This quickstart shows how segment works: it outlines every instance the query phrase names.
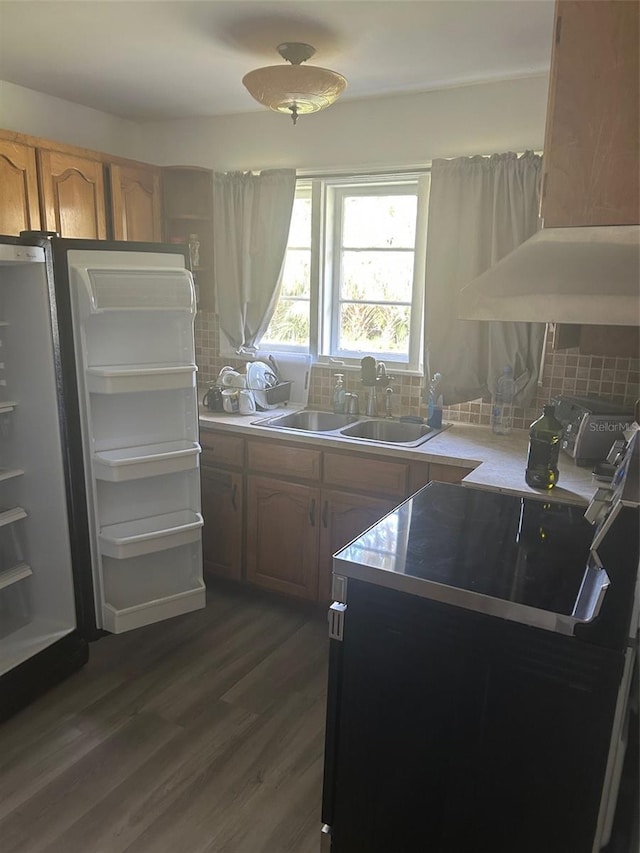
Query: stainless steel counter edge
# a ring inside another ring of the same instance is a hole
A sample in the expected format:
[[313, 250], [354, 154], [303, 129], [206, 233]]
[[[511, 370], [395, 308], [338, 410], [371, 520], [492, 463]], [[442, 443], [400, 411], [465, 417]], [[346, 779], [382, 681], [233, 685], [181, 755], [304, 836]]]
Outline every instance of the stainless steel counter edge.
[[358, 441], [333, 435], [311, 434], [270, 428], [255, 422], [261, 419], [298, 410], [301, 406], [289, 406], [267, 412], [248, 415], [216, 413], [200, 409], [200, 428], [218, 430], [244, 436], [310, 445], [318, 448], [344, 451], [355, 450], [359, 453], [387, 457], [402, 461], [416, 461], [475, 468], [463, 481], [461, 485], [503, 493], [586, 506], [597, 489], [589, 468], [580, 468], [568, 457], [561, 454], [559, 485], [548, 492], [529, 488], [524, 479], [528, 445], [528, 431], [515, 429], [509, 436], [495, 436], [489, 427], [470, 424], [457, 423], [419, 447], [411, 448], [367, 441]]
[[587, 621], [594, 617], [591, 612], [585, 618], [573, 615], [567, 616], [506, 600], [492, 597], [459, 587], [450, 586], [426, 579], [342, 559], [334, 555], [333, 568], [334, 576], [363, 581], [378, 586], [489, 615], [554, 632], [573, 636], [575, 624]]

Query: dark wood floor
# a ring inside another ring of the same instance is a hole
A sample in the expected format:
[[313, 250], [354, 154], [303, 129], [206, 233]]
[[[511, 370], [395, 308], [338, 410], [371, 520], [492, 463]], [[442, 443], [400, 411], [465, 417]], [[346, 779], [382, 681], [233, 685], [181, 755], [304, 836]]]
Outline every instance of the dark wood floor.
[[320, 846], [320, 810], [328, 643], [326, 621], [320, 611], [224, 586], [212, 592], [207, 609], [119, 636], [107, 636], [91, 646], [90, 664], [0, 727], [0, 850], [4, 853], [261, 853], [317, 853]]

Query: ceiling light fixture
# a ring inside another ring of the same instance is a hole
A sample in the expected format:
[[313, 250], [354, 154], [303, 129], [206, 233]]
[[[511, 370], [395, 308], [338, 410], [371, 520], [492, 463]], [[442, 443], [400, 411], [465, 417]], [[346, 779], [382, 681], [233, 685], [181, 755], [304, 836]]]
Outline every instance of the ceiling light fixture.
[[300, 43], [283, 43], [278, 46], [278, 52], [290, 65], [271, 66], [255, 69], [244, 76], [242, 82], [255, 100], [275, 111], [291, 114], [294, 126], [299, 115], [315, 112], [330, 106], [339, 96], [347, 85], [346, 79], [336, 72], [316, 66], [303, 66], [302, 63], [312, 57], [316, 51], [311, 45]]

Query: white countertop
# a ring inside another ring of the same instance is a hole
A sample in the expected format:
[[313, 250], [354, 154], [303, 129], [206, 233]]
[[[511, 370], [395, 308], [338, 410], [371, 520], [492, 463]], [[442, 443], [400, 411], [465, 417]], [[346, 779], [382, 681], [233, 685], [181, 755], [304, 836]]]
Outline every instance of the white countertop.
[[211, 412], [200, 408], [200, 429], [213, 428], [244, 435], [313, 445], [318, 448], [347, 450], [355, 447], [358, 452], [393, 457], [400, 460], [411, 460], [474, 467], [473, 471], [462, 481], [462, 485], [517, 495], [551, 499], [555, 502], [572, 503], [586, 506], [597, 488], [590, 469], [576, 466], [570, 458], [561, 452], [559, 463], [559, 484], [548, 492], [530, 488], [524, 478], [528, 449], [528, 430], [515, 430], [508, 436], [495, 436], [489, 427], [455, 422], [451, 427], [418, 447], [410, 448], [376, 442], [350, 439], [332, 435], [270, 428], [255, 422], [296, 410], [299, 406], [288, 407], [249, 415], [229, 414], [222, 412]]

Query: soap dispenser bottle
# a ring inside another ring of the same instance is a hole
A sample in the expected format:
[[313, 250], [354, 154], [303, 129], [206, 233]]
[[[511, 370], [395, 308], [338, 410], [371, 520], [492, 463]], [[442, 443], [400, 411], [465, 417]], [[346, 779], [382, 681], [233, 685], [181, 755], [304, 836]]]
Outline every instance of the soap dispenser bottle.
[[335, 374], [336, 382], [333, 394], [333, 409], [334, 413], [339, 414], [345, 413], [346, 398], [345, 394], [344, 375], [339, 373]]

